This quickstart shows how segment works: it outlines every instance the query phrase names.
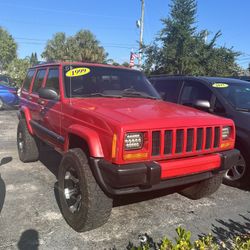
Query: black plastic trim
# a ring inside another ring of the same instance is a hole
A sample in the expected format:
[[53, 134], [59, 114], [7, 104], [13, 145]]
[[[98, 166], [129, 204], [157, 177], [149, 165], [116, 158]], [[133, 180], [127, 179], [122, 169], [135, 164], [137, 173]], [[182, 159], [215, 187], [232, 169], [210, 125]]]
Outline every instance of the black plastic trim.
[[230, 168], [235, 165], [237, 161], [239, 156], [239, 151], [236, 149], [226, 151], [220, 153], [221, 159], [221, 165], [218, 169], [206, 172], [185, 176], [162, 180], [161, 179], [161, 168], [158, 163], [153, 161], [149, 162], [137, 163], [133, 164], [119, 165], [113, 164], [103, 159], [95, 158], [90, 158], [90, 162], [94, 175], [96, 179], [103, 191], [110, 195], [119, 195], [137, 193], [170, 188], [175, 187], [181, 186], [201, 181], [223, 173]]
[[37, 129], [42, 133], [43, 133], [62, 144], [64, 144], [65, 140], [64, 137], [63, 137], [52, 131], [46, 128], [33, 120], [31, 120], [30, 123], [32, 127], [32, 128]]

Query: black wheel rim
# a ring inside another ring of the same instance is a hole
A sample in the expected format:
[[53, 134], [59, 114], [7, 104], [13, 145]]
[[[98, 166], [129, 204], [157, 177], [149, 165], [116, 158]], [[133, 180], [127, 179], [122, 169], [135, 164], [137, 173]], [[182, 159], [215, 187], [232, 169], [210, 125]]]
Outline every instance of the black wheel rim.
[[79, 211], [81, 207], [82, 196], [79, 184], [80, 184], [79, 178], [77, 173], [76, 170], [71, 168], [72, 169], [68, 169], [65, 173], [64, 180], [64, 188], [63, 193], [64, 191], [64, 197], [66, 201], [69, 211], [74, 214], [75, 213], [79, 212]]
[[238, 163], [226, 172], [225, 177], [227, 180], [232, 181], [236, 181], [241, 179], [244, 175], [246, 171], [246, 164], [244, 159], [242, 155], [240, 155]]
[[24, 142], [23, 135], [21, 131], [19, 131], [18, 134], [18, 149], [22, 154], [24, 151]]

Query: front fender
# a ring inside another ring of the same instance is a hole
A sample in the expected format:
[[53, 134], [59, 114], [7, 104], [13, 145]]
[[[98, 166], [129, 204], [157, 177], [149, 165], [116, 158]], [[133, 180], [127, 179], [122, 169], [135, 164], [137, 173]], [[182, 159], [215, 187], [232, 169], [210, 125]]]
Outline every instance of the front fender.
[[29, 130], [29, 133], [33, 135], [33, 133], [34, 135], [33, 130], [30, 124], [31, 117], [29, 109], [27, 107], [23, 107], [23, 105], [19, 110], [17, 116], [18, 114], [18, 118], [20, 119], [25, 118], [28, 130]]
[[[73, 125], [68, 128], [68, 135], [71, 134], [77, 135], [86, 141], [88, 145], [90, 153], [91, 156], [99, 158], [103, 158], [104, 156], [101, 143], [99, 137], [98, 133], [97, 133], [93, 130], [87, 127], [82, 126], [78, 125]], [[69, 141], [69, 138], [67, 138], [67, 141], [66, 146], [68, 150]]]

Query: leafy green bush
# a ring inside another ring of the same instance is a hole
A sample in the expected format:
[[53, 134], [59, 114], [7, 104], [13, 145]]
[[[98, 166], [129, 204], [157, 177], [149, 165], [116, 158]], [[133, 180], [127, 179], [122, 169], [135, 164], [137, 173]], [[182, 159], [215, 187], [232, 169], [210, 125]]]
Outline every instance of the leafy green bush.
[[238, 236], [234, 239], [229, 248], [227, 247], [225, 242], [217, 243], [216, 239], [210, 234], [207, 235], [193, 242], [191, 240], [191, 232], [186, 230], [179, 226], [176, 230], [177, 236], [174, 241], [170, 240], [169, 238], [165, 237], [158, 243], [153, 240], [149, 235], [145, 234], [139, 236], [140, 245], [135, 247], [131, 241], [127, 247], [127, 250], [219, 250], [223, 249], [242, 250], [250, 250], [250, 234], [246, 235]]

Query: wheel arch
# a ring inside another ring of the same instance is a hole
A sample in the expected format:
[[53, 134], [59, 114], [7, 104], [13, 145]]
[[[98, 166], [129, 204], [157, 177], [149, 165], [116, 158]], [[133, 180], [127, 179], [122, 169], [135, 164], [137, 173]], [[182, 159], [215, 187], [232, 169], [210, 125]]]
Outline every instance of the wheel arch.
[[27, 107], [23, 107], [23, 105], [19, 110], [17, 114], [19, 120], [21, 119], [25, 119], [27, 126], [28, 130], [33, 136], [33, 133], [34, 135], [33, 130], [30, 124], [31, 116], [28, 108]]
[[101, 143], [98, 134], [93, 130], [89, 128], [78, 125], [73, 125], [68, 128], [68, 132], [66, 140], [65, 149], [65, 151], [70, 150], [68, 149], [79, 147], [83, 149], [84, 150], [86, 150], [89, 155], [90, 156], [99, 158], [103, 158], [104, 156]]

